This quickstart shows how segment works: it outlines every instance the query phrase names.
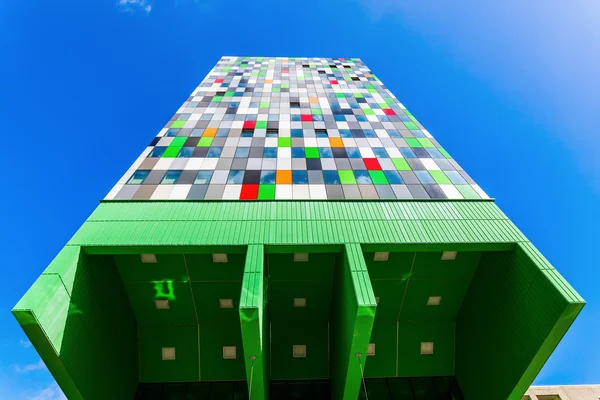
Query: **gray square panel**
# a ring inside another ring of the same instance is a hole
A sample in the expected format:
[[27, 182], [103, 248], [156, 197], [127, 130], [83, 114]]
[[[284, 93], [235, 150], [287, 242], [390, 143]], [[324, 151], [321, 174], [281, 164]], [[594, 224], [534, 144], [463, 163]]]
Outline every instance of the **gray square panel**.
[[166, 172], [166, 170], [152, 170], [143, 182], [143, 184], [147, 185], [154, 184], [160, 184]]

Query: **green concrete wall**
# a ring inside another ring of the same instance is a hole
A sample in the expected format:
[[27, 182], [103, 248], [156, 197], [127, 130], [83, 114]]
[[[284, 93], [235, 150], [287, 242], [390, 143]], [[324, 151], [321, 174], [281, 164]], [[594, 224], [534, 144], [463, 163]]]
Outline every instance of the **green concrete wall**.
[[583, 306], [583, 300], [530, 243], [518, 244], [514, 252], [484, 253], [457, 319], [456, 344], [456, 377], [466, 399], [485, 398], [489, 400], [519, 400], [530, 385]]
[[[360, 368], [355, 353], [362, 352], [364, 364], [375, 308], [373, 289], [364, 257], [375, 251], [426, 253], [446, 251], [481, 252], [481, 259], [455, 322], [448, 321], [449, 330], [456, 323], [456, 355], [454, 372], [468, 400], [498, 393], [497, 399], [519, 399], [583, 306], [583, 301], [496, 206], [491, 201], [454, 201], [350, 202], [332, 201], [276, 202], [103, 202], [94, 212], [16, 306], [14, 314], [69, 399], [132, 398], [138, 379], [149, 382], [174, 377], [149, 352], [163, 342], [160, 331], [188, 342], [190, 360], [179, 364], [178, 371], [189, 373], [189, 380], [248, 379], [248, 364], [244, 349], [262, 345], [259, 377], [264, 397], [267, 393], [267, 375], [274, 377], [267, 350], [266, 286], [270, 280], [260, 280], [260, 271], [249, 271], [272, 254], [313, 253], [313, 248], [322, 247], [323, 259], [337, 258], [331, 312], [329, 368], [317, 371], [298, 360], [290, 362], [312, 379], [330, 376], [335, 397], [351, 400], [360, 390]], [[172, 313], [161, 316], [162, 329], [149, 329], [157, 312], [148, 298], [148, 288], [136, 286], [128, 271], [132, 265], [146, 274], [144, 281], [149, 284], [161, 270], [154, 266], [132, 264], [143, 252], [174, 259], [168, 272], [180, 287]], [[239, 270], [236, 292], [227, 297], [243, 296], [242, 275], [251, 272], [264, 289], [250, 289], [254, 296], [230, 319], [221, 321], [217, 293], [206, 289], [211, 281], [224, 279], [223, 271]], [[409, 375], [411, 362], [390, 361], [386, 371], [372, 370], [374, 376]], [[227, 269], [202, 267], [211, 260], [210, 253], [230, 253]], [[238, 345], [238, 360], [222, 360], [221, 345]], [[418, 270], [420, 257], [425, 267], [433, 264], [426, 258], [440, 255], [417, 254], [411, 274], [427, 273], [430, 269]], [[420, 339], [393, 332], [393, 320], [383, 319], [393, 336], [417, 343]], [[189, 318], [192, 326], [169, 326], [169, 318]], [[421, 363], [423, 374], [448, 374], [449, 368], [434, 370]], [[278, 352], [289, 358], [291, 343], [283, 342]], [[214, 309], [190, 306], [197, 299], [199, 304], [215, 304]], [[282, 319], [280, 336], [286, 336], [286, 321]], [[326, 350], [310, 353], [326, 360]], [[138, 348], [143, 368], [138, 371]], [[408, 300], [413, 289], [410, 283], [406, 292]], [[245, 318], [250, 322], [246, 327], [239, 322]], [[286, 371], [275, 371], [284, 380]], [[176, 328], [190, 332], [179, 335]]]
[[16, 306], [13, 313], [68, 398], [89, 400], [115, 398], [133, 398], [138, 382], [137, 324], [128, 303], [123, 286], [111, 257], [85, 255], [79, 247], [69, 246], [64, 248]]

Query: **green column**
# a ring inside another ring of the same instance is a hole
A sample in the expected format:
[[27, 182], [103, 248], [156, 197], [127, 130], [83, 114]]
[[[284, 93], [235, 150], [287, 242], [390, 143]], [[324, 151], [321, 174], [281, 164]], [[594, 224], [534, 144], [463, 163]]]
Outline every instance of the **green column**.
[[240, 318], [247, 378], [250, 400], [261, 400], [269, 398], [269, 327], [267, 311], [266, 278], [264, 271], [264, 245], [250, 245], [247, 252], [240, 304]]
[[362, 374], [367, 356], [367, 351], [376, 309], [376, 303], [360, 244], [346, 244], [341, 262], [336, 266], [333, 291], [330, 341], [331, 345], [331, 387], [333, 400], [352, 400], [357, 399], [361, 388]]
[[66, 246], [57, 256], [15, 307], [13, 313], [68, 399], [82, 399], [133, 398], [138, 384], [137, 324], [126, 297], [113, 257], [86, 255], [79, 246]]

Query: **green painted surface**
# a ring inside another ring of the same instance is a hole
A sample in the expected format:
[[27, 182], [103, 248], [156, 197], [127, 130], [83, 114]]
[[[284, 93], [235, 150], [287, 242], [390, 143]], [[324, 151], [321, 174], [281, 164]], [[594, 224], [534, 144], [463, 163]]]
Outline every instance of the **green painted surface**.
[[246, 377], [248, 384], [248, 391], [250, 400], [269, 399], [270, 369], [269, 365], [270, 355], [269, 346], [270, 340], [266, 290], [266, 276], [264, 272], [264, 247], [260, 245], [253, 245], [248, 248], [246, 259], [243, 284], [239, 311], [245, 358], [244, 357]]
[[[269, 306], [271, 321], [271, 378], [279, 380], [292, 379], [325, 379], [329, 377], [329, 334], [330, 302], [332, 290], [334, 270], [339, 254], [331, 253], [309, 253], [308, 262], [294, 262], [293, 254], [288, 253], [267, 254], [267, 262], [269, 274]], [[302, 358], [293, 357], [293, 345], [306, 345], [306, 357]], [[306, 307], [294, 307], [294, 298], [306, 299]]]
[[[547, 261], [528, 243], [518, 244], [514, 252], [494, 253], [484, 253], [457, 319], [456, 342], [456, 376], [466, 399], [474, 398], [485, 391], [492, 400], [499, 399], [515, 400], [520, 399], [585, 303]], [[473, 368], [474, 365], [486, 365], [490, 368]]]
[[490, 201], [466, 202], [441, 201], [437, 202], [342, 202], [326, 201], [304, 202], [237, 202], [103, 202], [72, 238], [69, 244], [86, 246], [88, 252], [102, 252], [102, 248], [113, 254], [126, 250], [128, 246], [165, 246], [275, 244], [290, 245], [346, 243], [374, 244], [381, 243], [430, 244], [441, 243], [483, 243], [490, 244], [522, 242], [527, 240], [497, 207]]
[[[354, 399], [361, 389], [359, 358], [366, 377], [424, 376], [456, 376], [468, 400], [486, 388], [486, 393], [499, 393], [497, 399], [518, 399], [538, 372], [583, 305], [583, 301], [496, 206], [490, 201], [428, 201], [382, 202], [301, 201], [237, 202], [102, 202], [12, 311], [69, 398], [106, 398], [109, 389], [130, 399], [137, 382], [252, 380], [251, 398], [268, 398], [269, 380], [330, 378], [334, 398]], [[161, 347], [176, 347], [176, 361], [161, 360]], [[420, 355], [420, 342], [434, 341], [434, 355]], [[308, 346], [306, 358], [293, 358], [292, 347], [299, 344]], [[223, 359], [222, 346], [237, 346], [236, 359]], [[157, 254], [157, 264], [142, 264], [139, 254]], [[441, 261], [441, 251], [459, 251], [455, 261]], [[228, 253], [228, 263], [213, 263], [212, 253]], [[293, 262], [293, 252], [309, 253], [309, 262]], [[388, 262], [374, 262], [374, 252], [390, 252]], [[156, 310], [154, 300], [169, 300], [169, 310]], [[101, 374], [104, 387], [92, 380], [86, 368]], [[442, 296], [439, 307], [425, 305], [429, 296]], [[219, 299], [232, 299], [233, 308], [219, 308]], [[307, 298], [306, 307], [293, 307], [293, 298]], [[376, 344], [375, 356], [366, 356], [369, 342]], [[83, 360], [98, 357], [98, 365], [88, 366]], [[105, 296], [106, 286], [111, 286], [111, 296]], [[473, 345], [485, 351], [471, 352]], [[257, 356], [252, 368], [250, 354]], [[489, 365], [485, 370], [471, 365]]]
[[333, 400], [352, 399], [357, 398], [360, 391], [364, 367], [367, 359], [367, 351], [375, 314], [376, 304], [362, 252], [359, 244], [346, 244], [343, 256], [335, 271], [332, 307], [331, 336], [336, 339], [331, 342], [331, 392]]
[[[127, 303], [126, 295], [112, 259], [100, 256], [86, 256], [76, 247], [66, 247], [55, 259], [48, 268], [60, 272], [44, 272], [12, 311], [68, 398], [75, 399], [133, 398], [137, 385], [137, 373], [138, 353], [136, 344], [137, 330], [133, 314]], [[105, 295], [110, 287], [110, 296]]]

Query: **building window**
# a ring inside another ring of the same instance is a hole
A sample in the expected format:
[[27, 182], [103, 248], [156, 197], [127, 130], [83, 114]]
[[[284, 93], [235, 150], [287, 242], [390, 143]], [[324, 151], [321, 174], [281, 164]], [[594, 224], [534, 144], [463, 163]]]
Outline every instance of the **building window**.
[[168, 171], [167, 171], [161, 182], [161, 184], [176, 184], [182, 171], [180, 170], [170, 170]]
[[154, 147], [148, 156], [150, 158], [161, 158], [164, 153], [167, 147], [159, 146], [158, 147]]
[[127, 184], [142, 184], [143, 182], [149, 174], [151, 172], [148, 170], [138, 170], [134, 172], [134, 173], [128, 181]]
[[194, 184], [207, 184], [210, 182], [212, 175], [213, 171], [207, 170], [201, 170], [203, 171], [199, 171], [196, 177]]

